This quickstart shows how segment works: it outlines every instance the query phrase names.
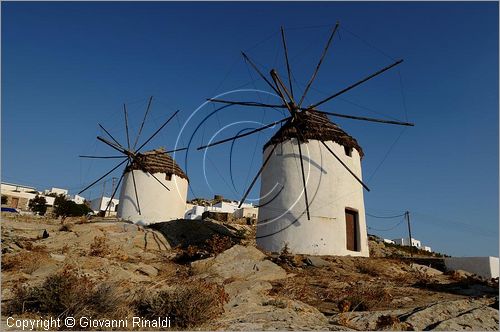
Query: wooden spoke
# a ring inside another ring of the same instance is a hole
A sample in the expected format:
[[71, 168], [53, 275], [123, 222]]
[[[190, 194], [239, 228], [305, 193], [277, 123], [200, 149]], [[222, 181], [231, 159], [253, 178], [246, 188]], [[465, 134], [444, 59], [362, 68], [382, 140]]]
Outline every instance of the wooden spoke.
[[128, 120], [128, 116], [126, 108], [126, 107], [125, 103], [123, 106], [124, 110], [124, 116], [126, 132], [127, 142], [127, 147], [129, 151], [130, 149], [130, 140], [129, 135]]
[[272, 149], [259, 170], [257, 174], [252, 181], [249, 187], [245, 193], [239, 204], [238, 208], [242, 208], [241, 207], [243, 203], [246, 199], [248, 195], [253, 187], [256, 181], [262, 172], [264, 168], [267, 164], [269, 160], [273, 154], [277, 146], [277, 144], [274, 144]]
[[281, 28], [282, 44], [283, 42], [284, 53], [285, 57], [289, 83], [290, 93], [293, 100], [294, 95], [293, 93], [293, 89], [292, 82], [291, 73], [288, 55], [288, 50], [287, 48], [285, 34], [283, 26]]
[[197, 150], [205, 149], [206, 148], [217, 145], [236, 139], [247, 136], [252, 134], [266, 129], [274, 126], [277, 124], [287, 121], [291, 119], [291, 117], [288, 117], [281, 120], [277, 121], [276, 121], [267, 125], [253, 130], [246, 133], [234, 136], [220, 141], [214, 142], [204, 146], [198, 147]]
[[179, 111], [178, 109], [160, 128], [147, 140], [135, 151], [137, 152], [143, 148], [141, 147], [143, 147], [152, 139], [168, 124]]
[[338, 117], [365, 121], [382, 123], [399, 125], [406, 126], [414, 126], [414, 123], [403, 122], [390, 120], [381, 119], [365, 117], [347, 115], [345, 114], [336, 113], [320, 111], [318, 110], [314, 110], [314, 111], [325, 114]]
[[81, 158], [99, 159], [113, 159], [122, 158], [126, 158], [126, 156], [95, 156], [83, 155], [78, 156]]
[[141, 212], [139, 200], [137, 189], [135, 176], [134, 173], [134, 169], [130, 170], [130, 171], [132, 175], [134, 189], [135, 195], [137, 206], [137, 210], [139, 215], [141, 215]]
[[362, 181], [357, 175], [352, 172], [349, 168], [328, 146], [324, 141], [321, 141], [321, 142], [327, 149], [349, 172], [367, 191], [371, 191], [370, 190]]
[[152, 95], [149, 99], [145, 114], [142, 122], [137, 136], [133, 146], [133, 148], [134, 150], [137, 144], [142, 131], [144, 125], [146, 120], [146, 118], [150, 109], [150, 108], [152, 101], [153, 97]]
[[121, 145], [107, 130], [100, 124], [98, 124], [101, 129], [114, 141], [117, 145], [121, 147]]
[[310, 109], [316, 108], [318, 106], [344, 93], [354, 88], [371, 79], [392, 68], [398, 65], [404, 61], [401, 59], [390, 65], [386, 67], [385, 67], [378, 71], [355, 83], [344, 89], [318, 102], [308, 107]]
[[123, 147], [119, 146], [115, 146], [117, 145], [109, 141], [102, 137], [98, 136], [97, 139], [101, 141], [114, 149], [126, 155], [130, 154], [129, 153], [127, 149], [126, 151]]
[[117, 185], [112, 194], [110, 201], [109, 201], [107, 206], [105, 210], [105, 216], [112, 203], [114, 197], [120, 185], [122, 180], [124, 177], [124, 173], [123, 173], [120, 178]]
[[265, 82], [278, 94], [279, 94], [277, 90], [272, 84], [262, 73], [258, 68], [247, 55], [243, 52], [241, 52], [244, 58], [254, 69]]
[[233, 105], [250, 106], [259, 107], [278, 108], [286, 108], [286, 106], [284, 105], [268, 104], [256, 102], [248, 102], [234, 101], [230, 101], [218, 99], [206, 99], [209, 101]]
[[279, 85], [281, 91], [281, 89], [282, 89], [288, 98], [290, 102], [294, 103], [294, 100], [291, 94], [288, 90], [283, 82], [279, 76], [276, 70], [272, 69], [274, 70], [271, 70], [271, 75], [276, 84]]
[[313, 74], [304, 91], [299, 103], [300, 108], [307, 94], [310, 87], [315, 79], [317, 74], [324, 59], [327, 53], [329, 47], [337, 30], [339, 26], [339, 22], [337, 22], [328, 40], [321, 57]]
[[117, 165], [105, 174], [93, 182], [78, 193], [78, 195], [85, 191], [94, 185], [101, 180], [114, 171], [119, 167], [125, 163], [128, 159], [124, 160]]
[[300, 160], [301, 167], [302, 179], [303, 184], [304, 192], [306, 207], [306, 211], [308, 220], [310, 220], [309, 204], [307, 192], [306, 181], [304, 168], [303, 161], [302, 151], [301, 147], [301, 143], [298, 135], [296, 136], [298, 145]]
[[166, 189], [169, 191], [171, 190], [163, 183], [152, 173], [148, 172], [148, 174], [149, 174], [159, 183]]

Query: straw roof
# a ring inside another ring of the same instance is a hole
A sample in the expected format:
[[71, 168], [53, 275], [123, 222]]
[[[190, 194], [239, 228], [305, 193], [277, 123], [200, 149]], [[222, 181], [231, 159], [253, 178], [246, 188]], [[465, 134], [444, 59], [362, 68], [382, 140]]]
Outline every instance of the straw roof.
[[166, 154], [164, 148], [157, 149], [141, 153], [137, 153], [136, 158], [127, 168], [125, 171], [128, 172], [131, 170], [140, 170], [154, 174], [159, 172], [167, 174], [174, 174], [189, 181], [188, 177], [180, 167], [173, 159], [167, 152]]
[[291, 121], [287, 121], [264, 146], [264, 150], [271, 145], [283, 142], [292, 138], [297, 138], [297, 131], [295, 127], [299, 127], [299, 137], [302, 142], [306, 142], [310, 140], [333, 141], [339, 144], [347, 147], [356, 149], [359, 153], [360, 157], [362, 158], [364, 154], [362, 149], [356, 140], [345, 132], [336, 124], [331, 122], [326, 115], [312, 110], [298, 113], [296, 123], [292, 125]]

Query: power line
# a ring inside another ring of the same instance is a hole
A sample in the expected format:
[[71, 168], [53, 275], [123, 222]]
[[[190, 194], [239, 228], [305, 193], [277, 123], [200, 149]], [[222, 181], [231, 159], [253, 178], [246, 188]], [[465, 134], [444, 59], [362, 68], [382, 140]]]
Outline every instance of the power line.
[[387, 219], [392, 219], [400, 217], [405, 216], [405, 213], [399, 215], [389, 216], [378, 216], [367, 213], [366, 214], [366, 215], [374, 218]]

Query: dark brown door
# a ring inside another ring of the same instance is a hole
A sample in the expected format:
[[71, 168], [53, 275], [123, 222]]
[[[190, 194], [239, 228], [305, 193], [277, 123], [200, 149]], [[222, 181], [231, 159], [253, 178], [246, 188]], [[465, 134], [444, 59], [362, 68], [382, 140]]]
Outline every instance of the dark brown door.
[[347, 249], [353, 251], [357, 251], [358, 249], [357, 238], [357, 212], [350, 210], [345, 210], [346, 220], [346, 241]]
[[12, 208], [16, 208], [18, 207], [19, 199], [20, 198], [16, 198], [14, 197], [12, 198], [11, 199], [11, 206]]

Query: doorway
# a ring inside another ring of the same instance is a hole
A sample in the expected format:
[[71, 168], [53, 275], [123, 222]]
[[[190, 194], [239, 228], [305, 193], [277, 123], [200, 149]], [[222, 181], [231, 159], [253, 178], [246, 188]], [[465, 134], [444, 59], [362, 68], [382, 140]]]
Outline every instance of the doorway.
[[358, 212], [350, 209], [345, 209], [346, 223], [346, 244], [347, 250], [354, 251], [359, 251], [358, 236]]

